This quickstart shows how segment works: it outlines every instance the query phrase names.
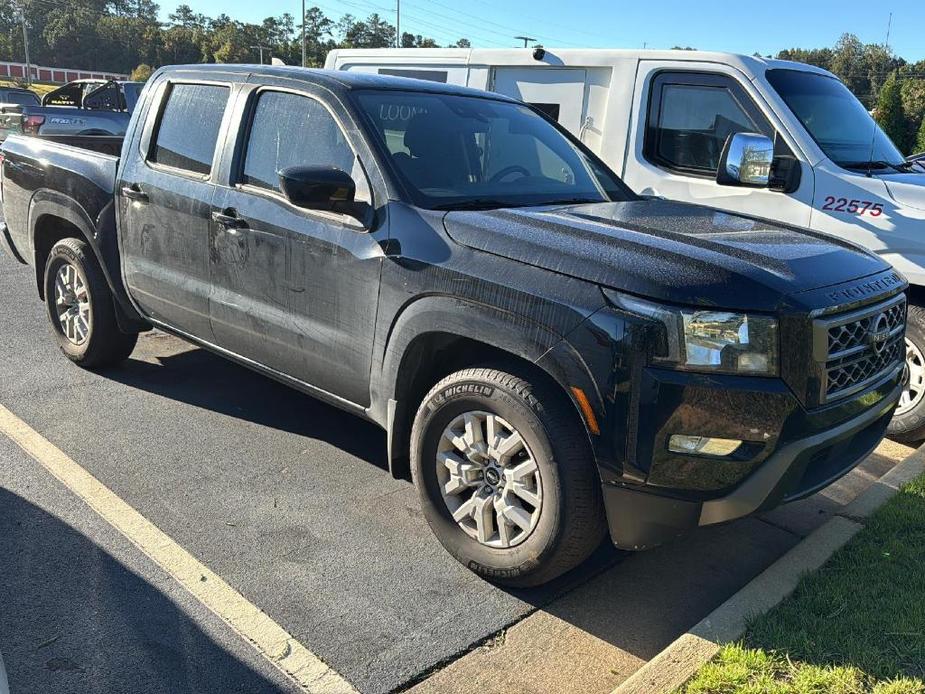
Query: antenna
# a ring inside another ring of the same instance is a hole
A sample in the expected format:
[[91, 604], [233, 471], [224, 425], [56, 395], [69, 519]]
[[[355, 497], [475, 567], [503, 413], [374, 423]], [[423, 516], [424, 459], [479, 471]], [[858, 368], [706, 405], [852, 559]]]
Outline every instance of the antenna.
[[[872, 127], [871, 142], [870, 146], [866, 174], [868, 178], [872, 176], [873, 157], [876, 140], [877, 124], [876, 120], [872, 118]], [[888, 23], [884, 47], [889, 51], [889, 39], [891, 30], [892, 16], [892, 12], [889, 12]]]

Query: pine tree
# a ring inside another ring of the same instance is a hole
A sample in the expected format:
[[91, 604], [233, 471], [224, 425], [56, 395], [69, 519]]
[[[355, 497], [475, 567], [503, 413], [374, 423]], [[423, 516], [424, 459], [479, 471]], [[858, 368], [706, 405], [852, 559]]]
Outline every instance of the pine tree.
[[900, 84], [895, 71], [889, 75], [880, 92], [876, 112], [876, 119], [886, 134], [891, 138], [898, 149], [906, 155], [908, 151], [908, 127], [901, 96]]

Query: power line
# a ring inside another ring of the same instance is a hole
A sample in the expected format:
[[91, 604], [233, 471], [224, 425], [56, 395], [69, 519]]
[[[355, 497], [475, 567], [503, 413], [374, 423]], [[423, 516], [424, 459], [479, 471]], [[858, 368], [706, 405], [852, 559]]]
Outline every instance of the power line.
[[[486, 19], [480, 18], [479, 21], [480, 25], [487, 24], [497, 27], [504, 31], [494, 31], [481, 26], [481, 29], [487, 31], [506, 37], [510, 37], [512, 33], [520, 30], [510, 26]], [[467, 13], [447, 5], [436, 0], [428, 0], [428, 5], [436, 5], [449, 11], [466, 16], [471, 16], [471, 13]], [[542, 40], [547, 43], [551, 43], [567, 45], [567, 42], [537, 33], [533, 40]], [[451, 21], [455, 22], [466, 23], [454, 17], [448, 17], [445, 15], [439, 15]], [[439, 14], [429, 9], [427, 11], [433, 14]]]
[[[593, 32], [584, 31], [573, 27], [568, 27], [562, 26], [560, 28], [573, 34], [581, 34], [593, 38], [598, 42], [600, 39], [600, 34]], [[489, 1], [490, 0], [474, 0], [476, 2], [490, 8], [494, 12], [497, 8], [497, 4]], [[538, 38], [548, 41], [558, 42], [553, 39], [537, 34]], [[434, 0], [430, 0], [436, 4], [441, 4]], [[472, 2], [473, 0], [468, 0]]]
[[[422, 18], [416, 14], [410, 14], [403, 11], [403, 16], [414, 21], [415, 25], [426, 27], [448, 35], [452, 35], [456, 33], [444, 25]], [[344, 5], [367, 12], [371, 9], [377, 9], [391, 13], [391, 9], [370, 1], [359, 2], [355, 0], [341, 0], [339, 4]], [[497, 46], [507, 47], [507, 44], [503, 44], [495, 40], [487, 38], [483, 36], [470, 33], [471, 37], [481, 43], [490, 44]], [[329, 6], [325, 6], [320, 3], [316, 3], [322, 9], [335, 14], [342, 14], [342, 8], [333, 8]], [[415, 7], [415, 12], [421, 11], [420, 8]]]
[[[442, 25], [435, 24], [427, 20], [422, 19], [414, 15], [406, 14], [408, 18], [415, 20], [416, 24], [444, 33], [449, 36], [453, 36], [453, 32]], [[491, 44], [498, 47], [509, 47], [508, 45], [493, 39], [489, 39], [483, 36], [476, 35], [466, 32], [474, 39], [480, 43], [487, 44]]]
[[[480, 31], [484, 31], [495, 35], [503, 37], [508, 40], [516, 30], [512, 28], [508, 28], [503, 31], [488, 28], [481, 25], [475, 25], [471, 23], [427, 9], [424, 9], [418, 6], [414, 6], [416, 11], [420, 11], [462, 26], [473, 27], [477, 27]], [[509, 43], [501, 43], [495, 40], [494, 43], [507, 47]]]

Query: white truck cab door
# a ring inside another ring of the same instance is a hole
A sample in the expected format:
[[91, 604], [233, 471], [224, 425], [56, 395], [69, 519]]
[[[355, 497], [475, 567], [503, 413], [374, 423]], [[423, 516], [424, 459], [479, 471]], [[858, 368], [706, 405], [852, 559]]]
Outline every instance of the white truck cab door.
[[494, 70], [491, 91], [523, 101], [542, 111], [577, 136], [581, 131], [585, 105], [585, 92], [586, 70], [576, 68], [552, 68], [544, 67], [499, 67]]
[[[638, 65], [633, 111], [637, 116], [631, 124], [629, 145], [623, 173], [624, 181], [638, 193], [709, 206], [804, 227], [809, 227], [812, 211], [814, 174], [776, 116], [743, 73], [734, 68], [716, 63], [703, 63], [642, 60]], [[770, 189], [718, 184], [715, 175], [726, 139], [737, 132], [761, 133], [774, 140], [776, 153], [796, 157], [800, 178], [792, 193]]]

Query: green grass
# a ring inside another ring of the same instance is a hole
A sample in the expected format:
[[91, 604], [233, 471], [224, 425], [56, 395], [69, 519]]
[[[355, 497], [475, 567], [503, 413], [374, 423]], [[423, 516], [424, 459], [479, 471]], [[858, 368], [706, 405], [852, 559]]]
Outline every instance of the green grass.
[[804, 578], [792, 596], [750, 625], [742, 644], [727, 645], [713, 661], [702, 668], [681, 691], [687, 694], [848, 694], [872, 692], [879, 694], [925, 694], [925, 476], [906, 486], [868, 521], [865, 528], [845, 547], [834, 555], [820, 570]]
[[877, 680], [856, 667], [843, 665], [820, 665], [788, 660], [786, 655], [775, 651], [747, 648], [741, 645], [728, 645], [690, 681], [682, 691], [686, 694], [868, 694], [925, 694], [925, 684], [918, 678], [900, 677]]

